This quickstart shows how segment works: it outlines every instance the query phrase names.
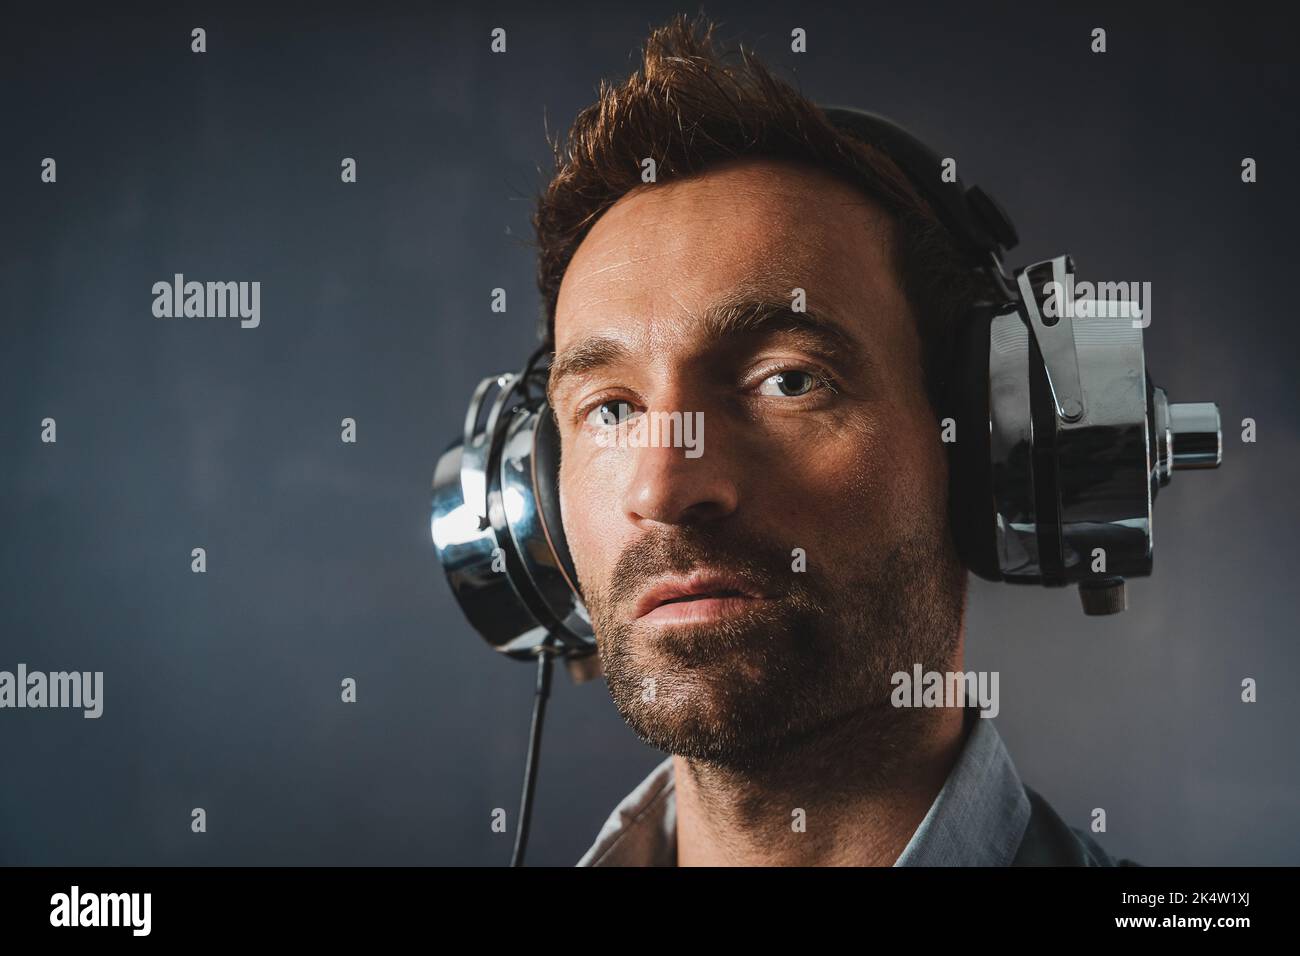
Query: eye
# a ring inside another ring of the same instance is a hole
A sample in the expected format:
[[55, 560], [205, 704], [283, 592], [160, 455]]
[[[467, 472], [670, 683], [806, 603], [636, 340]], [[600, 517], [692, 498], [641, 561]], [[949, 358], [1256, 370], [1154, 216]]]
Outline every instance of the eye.
[[633, 413], [633, 407], [629, 402], [615, 399], [603, 402], [592, 408], [586, 417], [585, 423], [596, 427], [614, 427], [629, 420]]
[[759, 394], [767, 396], [790, 397], [795, 397], [806, 394], [814, 389], [819, 383], [817, 376], [810, 372], [796, 369], [790, 369], [769, 376], [763, 380], [759, 387]]

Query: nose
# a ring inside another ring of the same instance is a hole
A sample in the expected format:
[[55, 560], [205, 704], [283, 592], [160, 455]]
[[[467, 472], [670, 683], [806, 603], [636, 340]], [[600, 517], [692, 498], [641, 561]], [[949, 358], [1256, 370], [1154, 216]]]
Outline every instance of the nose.
[[[717, 435], [709, 447], [701, 443], [699, 456], [691, 457], [683, 447], [661, 447], [672, 443], [664, 441], [656, 448], [652, 442], [628, 452], [636, 456], [632, 478], [625, 492], [624, 508], [631, 521], [644, 528], [654, 524], [678, 525], [710, 522], [730, 516], [738, 506], [739, 489], [733, 465], [725, 454], [720, 453]], [[683, 411], [683, 416], [696, 414]]]

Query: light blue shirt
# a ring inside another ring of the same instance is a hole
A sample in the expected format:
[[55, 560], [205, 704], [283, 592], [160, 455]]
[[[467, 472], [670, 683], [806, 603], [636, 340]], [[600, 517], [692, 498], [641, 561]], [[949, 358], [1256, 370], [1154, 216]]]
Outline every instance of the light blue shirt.
[[[1030, 800], [992, 719], [975, 716], [962, 750], [942, 788], [894, 866], [1008, 866], [1015, 857], [1032, 814]], [[673, 759], [671, 755], [658, 765], [615, 809], [577, 866], [676, 866], [676, 812]]]

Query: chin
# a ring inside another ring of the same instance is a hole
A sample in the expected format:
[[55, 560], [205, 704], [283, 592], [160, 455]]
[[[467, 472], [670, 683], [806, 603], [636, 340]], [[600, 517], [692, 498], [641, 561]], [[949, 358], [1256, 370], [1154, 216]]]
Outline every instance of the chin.
[[736, 756], [752, 748], [756, 741], [768, 741], [788, 725], [782, 689], [772, 684], [762, 666], [741, 653], [688, 664], [651, 653], [637, 654], [632, 667], [617, 667], [606, 673], [612, 698], [624, 719], [643, 741], [667, 752], [714, 761]]

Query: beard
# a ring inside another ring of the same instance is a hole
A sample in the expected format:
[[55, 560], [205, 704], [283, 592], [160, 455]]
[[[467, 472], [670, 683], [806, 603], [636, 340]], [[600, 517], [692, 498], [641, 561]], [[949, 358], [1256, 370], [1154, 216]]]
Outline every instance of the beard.
[[[921, 663], [923, 670], [947, 670], [958, 648], [965, 595], [965, 574], [944, 525], [921, 529], [880, 554], [851, 554], [812, 572], [792, 571], [790, 548], [761, 533], [719, 524], [661, 527], [640, 537], [619, 556], [607, 587], [591, 592], [587, 601], [610, 694], [623, 719], [643, 741], [660, 750], [724, 769], [753, 773], [778, 764], [797, 750], [816, 752], [820, 736], [829, 755], [831, 735], [847, 733], [876, 756], [882, 774], [924, 736], [925, 716], [891, 706], [892, 675]], [[633, 608], [651, 579], [701, 568], [727, 572], [768, 598], [741, 613], [715, 621], [654, 626], [636, 621]]]

